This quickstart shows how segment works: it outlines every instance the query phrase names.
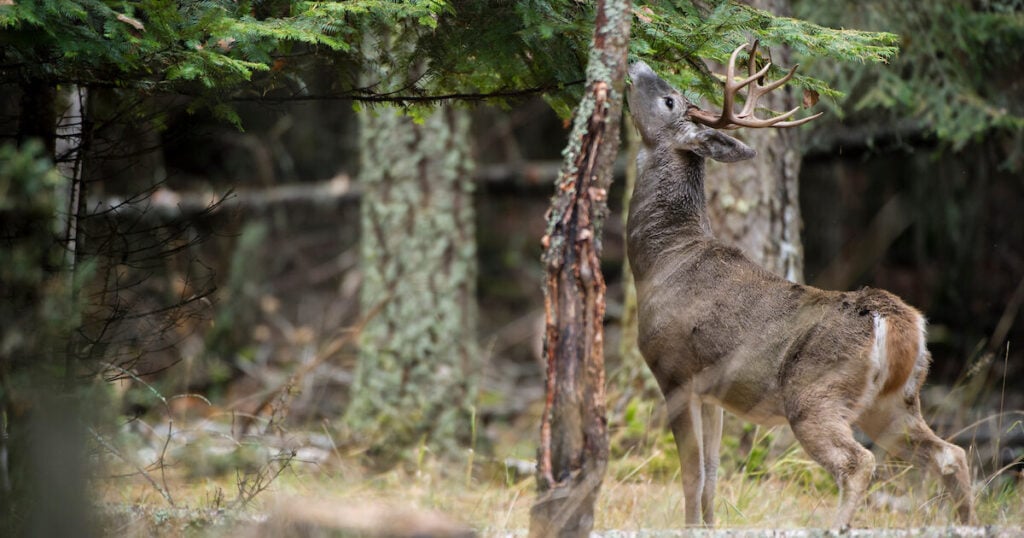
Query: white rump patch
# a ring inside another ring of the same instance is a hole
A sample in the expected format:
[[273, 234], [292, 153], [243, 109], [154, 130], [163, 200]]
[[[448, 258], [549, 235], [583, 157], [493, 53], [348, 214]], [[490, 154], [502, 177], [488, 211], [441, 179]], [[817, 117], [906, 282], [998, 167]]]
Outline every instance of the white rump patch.
[[915, 396], [918, 392], [920, 388], [918, 385], [922, 374], [928, 367], [925, 320], [923, 316], [917, 315], [918, 341], [918, 351], [913, 369], [907, 382], [904, 387], [904, 395], [909, 398]]
[[[887, 321], [877, 313], [873, 313], [874, 333], [874, 341], [871, 353], [871, 362], [880, 374], [886, 375], [888, 369], [887, 360]], [[885, 383], [880, 378], [880, 386]]]

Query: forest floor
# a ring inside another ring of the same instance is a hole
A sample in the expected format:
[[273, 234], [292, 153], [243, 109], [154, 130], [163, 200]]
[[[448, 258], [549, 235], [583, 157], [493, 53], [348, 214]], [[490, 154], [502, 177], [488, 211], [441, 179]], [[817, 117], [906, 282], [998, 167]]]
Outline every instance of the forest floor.
[[[216, 406], [194, 394], [159, 399], [165, 404], [108, 429], [92, 430], [94, 454], [101, 470], [90, 482], [102, 536], [234, 536], [258, 538], [300, 536], [462, 536], [462, 530], [482, 536], [526, 536], [535, 490], [534, 465], [541, 401], [515, 406], [515, 414], [482, 414], [472, 426], [474, 449], [442, 457], [421, 446], [401, 454], [400, 463], [381, 469], [381, 461], [362, 448], [344, 444], [344, 425], [328, 421], [298, 426], [294, 406], [274, 405], [269, 415], [252, 415]], [[951, 387], [931, 386], [924, 395], [933, 404], [926, 415], [941, 436], [967, 448], [974, 487], [979, 528], [956, 527], [953, 512], [937, 481], [914, 468], [889, 460], [876, 450], [878, 464], [866, 504], [855, 515], [854, 528], [886, 537], [901, 529], [942, 529], [925, 535], [986, 536], [1024, 536], [1024, 399], [997, 391], [972, 389], [970, 382]], [[839, 495], [832, 477], [801, 450], [788, 427], [754, 427], [726, 414], [715, 507], [717, 538], [766, 534], [809, 537], [830, 526]], [[660, 398], [613, 393], [609, 410], [610, 458], [596, 508], [595, 533], [604, 536], [674, 536], [684, 527], [682, 490], [675, 444], [665, 425], [663, 403]]]
[[[115, 536], [335, 536], [330, 532], [309, 532], [310, 528], [345, 529], [337, 535], [378, 535], [405, 535], [407, 528], [439, 528], [438, 535], [458, 535], [458, 530], [471, 530], [482, 536], [524, 536], [529, 526], [529, 509], [535, 495], [529, 460], [512, 457], [529, 450], [523, 445], [510, 456], [481, 456], [467, 451], [463, 458], [441, 460], [422, 450], [408, 462], [381, 473], [362, 466], [359, 455], [330, 450], [319, 454], [306, 446], [268, 457], [251, 457], [249, 461], [194, 463], [184, 453], [169, 450], [165, 469], [150, 468], [144, 475], [123, 460], [110, 462], [107, 477], [92, 481], [101, 505], [101, 534]], [[838, 495], [829, 475], [805, 456], [784, 431], [754, 429], [753, 436], [726, 439], [716, 501], [717, 528], [729, 530], [713, 536], [755, 536], [766, 530], [791, 529], [783, 535], [813, 536], [815, 532], [792, 529], [827, 529]], [[976, 536], [1024, 536], [1024, 473], [1013, 471], [984, 476], [975, 473], [977, 513], [985, 527], [955, 530], [951, 510], [934, 480], [921, 481], [917, 471], [897, 463], [881, 463], [866, 506], [858, 511], [854, 527], [867, 530], [942, 528], [941, 535]], [[683, 526], [682, 493], [674, 448], [664, 435], [654, 435], [613, 457], [599, 497], [594, 530], [602, 536], [671, 536]], [[731, 449], [750, 443], [742, 462], [729, 458]]]

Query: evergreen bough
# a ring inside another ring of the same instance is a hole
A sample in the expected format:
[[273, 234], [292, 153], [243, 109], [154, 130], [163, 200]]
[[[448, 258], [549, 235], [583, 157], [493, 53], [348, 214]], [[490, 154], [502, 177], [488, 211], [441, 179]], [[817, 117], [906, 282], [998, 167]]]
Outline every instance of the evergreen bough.
[[[238, 99], [345, 99], [429, 106], [440, 100], [504, 102], [525, 95], [542, 93], [563, 117], [568, 117], [581, 91], [593, 18], [593, 3], [574, 0], [536, 0], [453, 2], [434, 0], [403, 1], [185, 0], [170, 2], [163, 0], [16, 0], [14, 4], [0, 7], [1, 60], [4, 66], [0, 82], [35, 80], [150, 93], [180, 93], [197, 97], [193, 107], [209, 106], [222, 118], [239, 123], [229, 103]], [[635, 3], [631, 56], [645, 59], [672, 83], [706, 95], [717, 95], [716, 81], [700, 60], [725, 61], [736, 44], [758, 37], [765, 46], [787, 45], [799, 54], [845, 61], [887, 61], [897, 52], [895, 34], [828, 28], [797, 19], [775, 16], [733, 1], [698, 2], [661, 0]], [[387, 78], [368, 85], [358, 84], [368, 55], [362, 49], [381, 28], [398, 28], [416, 44], [388, 57]], [[794, 84], [833, 98], [842, 95], [823, 80], [799, 74]], [[334, 83], [321, 88], [306, 78], [312, 67], [323, 68], [334, 67]]]

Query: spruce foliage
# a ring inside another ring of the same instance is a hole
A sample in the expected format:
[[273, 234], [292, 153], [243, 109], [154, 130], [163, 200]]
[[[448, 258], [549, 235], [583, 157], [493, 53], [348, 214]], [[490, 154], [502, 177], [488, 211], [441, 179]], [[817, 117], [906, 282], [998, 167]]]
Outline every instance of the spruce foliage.
[[[257, 0], [141, 0], [130, 2], [110, 0], [21, 0], [0, 8], [2, 82], [33, 80], [135, 90], [150, 93], [182, 93], [202, 99], [196, 106], [210, 105], [224, 118], [238, 121], [225, 104], [234, 99], [294, 99], [349, 98], [359, 101], [431, 104], [441, 99], [502, 101], [526, 94], [542, 93], [563, 116], [568, 116], [581, 91], [593, 17], [593, 3], [570, 0], [537, 0], [452, 2], [425, 0], [402, 2], [370, 0], [340, 1]], [[897, 52], [893, 34], [830, 29], [797, 19], [778, 17], [732, 1], [705, 2], [656, 0], [636, 3], [631, 56], [645, 59], [676, 85], [715, 95], [715, 78], [704, 68], [701, 59], [724, 61], [735, 46], [756, 36], [767, 46], [787, 45], [802, 54], [846, 61], [885, 61]], [[406, 53], [391, 55], [380, 69], [381, 81], [361, 85], [357, 74], [365, 72], [367, 53], [381, 29], [397, 29], [416, 42]], [[337, 72], [332, 87], [313, 87], [302, 76], [313, 62]], [[830, 96], [840, 95], [822, 80], [800, 74], [795, 84]]]
[[[631, 49], [633, 55], [645, 59], [660, 75], [678, 88], [695, 89], [710, 97], [718, 97], [717, 82], [700, 61], [706, 59], [725, 64], [736, 45], [757, 38], [766, 47], [788, 45], [797, 55], [825, 57], [835, 60], [863, 62], [885, 62], [897, 53], [897, 36], [890, 33], [828, 28], [802, 20], [778, 16], [735, 2], [711, 2], [702, 10], [703, 2], [644, 2], [635, 11]], [[835, 99], [843, 94], [825, 81], [797, 73], [792, 84]], [[785, 73], [780, 66], [775, 66], [772, 76], [777, 77]]]
[[849, 91], [849, 97], [838, 104], [837, 112], [850, 111], [864, 124], [906, 125], [909, 118], [913, 129], [934, 137], [956, 150], [991, 136], [1007, 149], [1004, 166], [1018, 171], [1024, 164], [1024, 106], [1019, 98], [1021, 51], [1024, 46], [1024, 3], [1019, 0], [990, 0], [979, 2], [965, 2], [958, 0], [934, 0], [926, 2], [909, 2], [898, 0], [873, 0], [855, 3], [831, 0], [794, 2], [795, 10], [800, 16], [827, 24], [845, 23], [868, 29], [884, 29], [901, 35], [901, 55], [889, 69], [874, 69], [851, 63], [840, 66], [821, 66], [816, 72], [827, 72], [831, 82]]

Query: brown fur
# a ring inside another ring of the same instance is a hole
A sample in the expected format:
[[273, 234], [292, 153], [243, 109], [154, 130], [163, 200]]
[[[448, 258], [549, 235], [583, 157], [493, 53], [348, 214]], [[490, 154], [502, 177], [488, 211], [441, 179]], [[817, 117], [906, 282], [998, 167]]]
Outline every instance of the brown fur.
[[866, 288], [861, 291], [862, 297], [859, 302], [860, 306], [882, 317], [887, 322], [886, 349], [886, 362], [888, 366], [884, 384], [878, 396], [886, 396], [902, 389], [908, 381], [918, 360], [927, 360], [926, 350], [920, 349], [920, 344], [923, 340], [923, 322], [921, 313], [906, 304], [896, 296], [884, 290]]
[[[928, 353], [921, 348], [923, 326], [921, 314], [887, 291], [868, 289], [850, 292], [828, 291], [789, 282], [758, 267], [736, 248], [724, 245], [712, 235], [705, 208], [704, 158], [729, 162], [753, 157], [754, 152], [740, 141], [687, 119], [688, 101], [640, 62], [631, 69], [630, 108], [643, 143], [638, 160], [638, 178], [629, 210], [626, 247], [636, 283], [639, 324], [638, 346], [663, 391], [680, 459], [687, 525], [714, 525], [713, 506], [723, 408], [752, 421], [767, 424], [788, 423], [806, 452], [833, 475], [841, 491], [835, 526], [847, 528], [866, 495], [874, 467], [874, 456], [853, 438], [856, 425], [890, 453], [925, 466], [939, 474], [950, 491], [962, 523], [975, 520], [965, 451], [936, 437], [920, 415], [918, 391], [927, 369]], [[886, 334], [883, 344], [874, 333], [883, 319]]]
[[913, 370], [915, 363], [922, 354], [919, 348], [920, 336], [920, 329], [916, 323], [902, 316], [888, 318], [887, 351], [888, 375], [885, 383], [881, 391], [880, 396], [888, 395], [903, 388]]

